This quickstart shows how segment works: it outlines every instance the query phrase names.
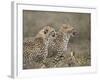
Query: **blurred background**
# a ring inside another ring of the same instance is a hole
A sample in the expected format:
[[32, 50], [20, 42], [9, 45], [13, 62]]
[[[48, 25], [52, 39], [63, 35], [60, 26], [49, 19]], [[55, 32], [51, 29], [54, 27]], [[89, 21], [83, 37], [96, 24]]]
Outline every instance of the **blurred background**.
[[[79, 33], [79, 36], [78, 37], [74, 37], [70, 38], [70, 40], [68, 46], [68, 53], [66, 54], [70, 54], [70, 53], [72, 49], [75, 53], [75, 56], [79, 62], [80, 64], [80, 66], [90, 66], [91, 64], [91, 54], [90, 50], [91, 34], [91, 14], [87, 13], [80, 13], [64, 12], [55, 12], [39, 11], [23, 10], [23, 39], [29, 37], [33, 37], [37, 34], [39, 30], [41, 30], [44, 26], [49, 25], [55, 28], [56, 31], [58, 31], [60, 26], [63, 24], [69, 24], [73, 26]], [[63, 63], [59, 66], [58, 64], [58, 67], [62, 67], [66, 65], [63, 65], [66, 63], [62, 62]]]

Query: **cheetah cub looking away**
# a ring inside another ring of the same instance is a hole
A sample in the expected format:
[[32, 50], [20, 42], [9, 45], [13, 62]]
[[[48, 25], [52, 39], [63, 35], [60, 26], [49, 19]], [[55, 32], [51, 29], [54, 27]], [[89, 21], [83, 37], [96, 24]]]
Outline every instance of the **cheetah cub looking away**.
[[53, 56], [54, 60], [54, 63], [57, 64], [60, 60], [64, 58], [63, 54], [66, 53], [67, 49], [67, 47], [70, 37], [76, 35], [77, 33], [72, 26], [68, 24], [67, 26], [67, 24], [63, 24], [60, 28], [58, 32], [56, 33], [56, 37], [50, 44], [49, 42], [48, 53], [48, 58], [52, 58]]
[[48, 26], [45, 27], [41, 30], [40, 30], [36, 36], [32, 38], [28, 38], [24, 40], [23, 45], [23, 69], [39, 68], [41, 68], [43, 66], [43, 62], [44, 62], [48, 54], [48, 42], [53, 40], [53, 39], [55, 36], [55, 31], [52, 27]]

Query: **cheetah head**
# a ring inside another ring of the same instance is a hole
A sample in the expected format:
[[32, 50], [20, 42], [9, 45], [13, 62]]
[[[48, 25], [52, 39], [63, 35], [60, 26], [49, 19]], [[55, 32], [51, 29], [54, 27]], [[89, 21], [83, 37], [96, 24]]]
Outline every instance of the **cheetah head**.
[[42, 31], [41, 29], [38, 35], [37, 36], [39, 35], [45, 39], [51, 38], [55, 37], [55, 29], [50, 26], [47, 26], [43, 27]]
[[61, 33], [62, 31], [66, 36], [66, 34], [72, 36], [73, 37], [78, 36], [78, 32], [73, 28], [75, 27], [72, 27], [72, 26], [68, 24], [67, 26], [67, 24], [63, 24], [60, 29]]
[[57, 31], [54, 31], [50, 32], [50, 33], [48, 37], [48, 41], [51, 42], [55, 39], [56, 39], [56, 35], [57, 37], [56, 32]]

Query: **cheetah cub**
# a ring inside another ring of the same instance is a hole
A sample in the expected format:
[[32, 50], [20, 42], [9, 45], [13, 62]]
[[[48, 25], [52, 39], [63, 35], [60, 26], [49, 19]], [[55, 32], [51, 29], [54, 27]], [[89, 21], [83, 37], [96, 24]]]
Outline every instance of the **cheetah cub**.
[[54, 57], [54, 61], [55, 59], [54, 63], [59, 61], [63, 58], [64, 58], [63, 54], [66, 53], [67, 49], [67, 47], [70, 37], [76, 35], [76, 32], [72, 26], [68, 24], [67, 26], [67, 24], [63, 24], [60, 28], [58, 32], [56, 33], [56, 37], [50, 44], [49, 42], [48, 53], [48, 58], [53, 57]]
[[23, 68], [26, 69], [37, 68], [41, 68], [43, 65], [43, 60], [44, 62], [48, 54], [48, 42], [53, 40], [53, 39], [55, 36], [55, 31], [52, 27], [48, 26], [47, 26], [45, 27], [41, 30], [39, 31], [37, 35], [33, 38], [29, 38], [24, 40], [23, 45]]

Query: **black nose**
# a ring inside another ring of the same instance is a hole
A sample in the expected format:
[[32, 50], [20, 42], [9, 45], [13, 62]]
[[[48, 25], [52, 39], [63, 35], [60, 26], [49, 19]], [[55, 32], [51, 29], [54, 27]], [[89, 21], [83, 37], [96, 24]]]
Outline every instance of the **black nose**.
[[80, 34], [76, 31], [73, 31], [72, 35], [74, 36], [78, 36]]
[[77, 32], [73, 32], [73, 35], [76, 35]]
[[53, 34], [52, 37], [55, 37], [55, 34]]
[[55, 31], [52, 31], [51, 33], [53, 38], [54, 36], [55, 38]]

